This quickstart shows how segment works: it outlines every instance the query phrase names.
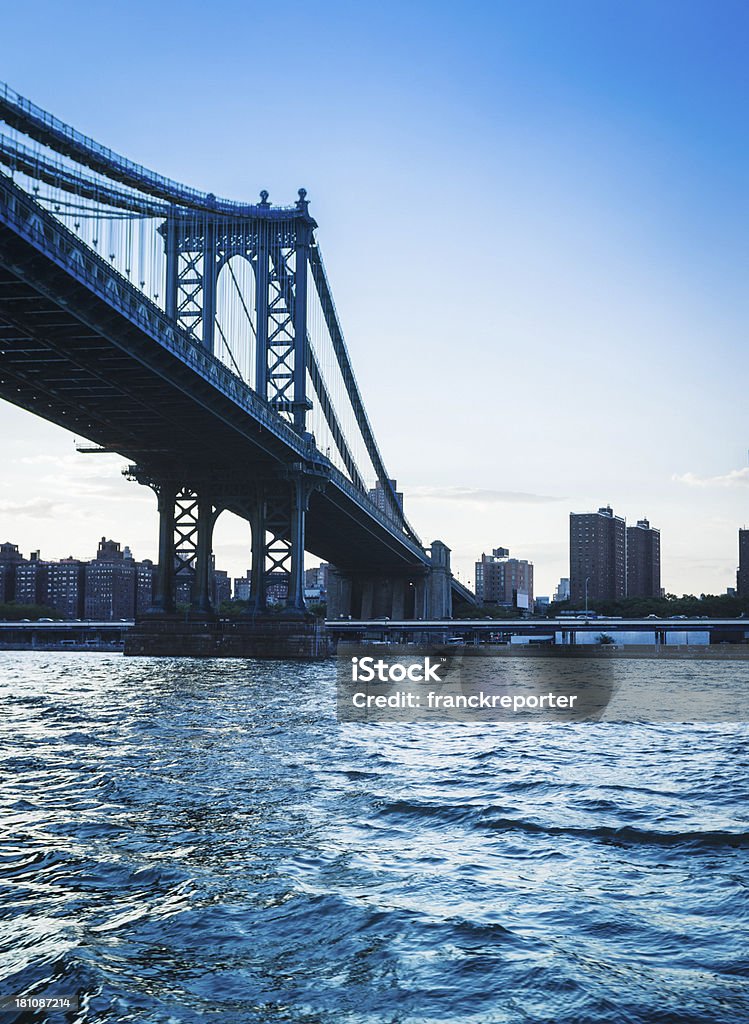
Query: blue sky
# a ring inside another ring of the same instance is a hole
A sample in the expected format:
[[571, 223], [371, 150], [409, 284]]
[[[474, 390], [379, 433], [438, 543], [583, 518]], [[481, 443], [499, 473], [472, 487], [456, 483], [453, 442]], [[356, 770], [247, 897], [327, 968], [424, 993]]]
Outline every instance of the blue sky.
[[[749, 8], [740, 3], [529, 0], [522, 3], [383, 3], [372, 9], [348, 4], [129, 4], [127, 11], [100, 4], [35, 4], [32, 13], [3, 12], [4, 78], [13, 88], [104, 143], [176, 179], [231, 197], [250, 200], [264, 187], [278, 203], [292, 201], [300, 184], [306, 186], [352, 357], [386, 462], [406, 493], [409, 516], [427, 542], [438, 536], [450, 544], [464, 580], [480, 552], [501, 545], [536, 562], [537, 592], [548, 593], [567, 570], [567, 514], [609, 503], [632, 522], [645, 515], [662, 530], [663, 584], [674, 592], [722, 591], [734, 581], [737, 527], [749, 521], [746, 418], [748, 81]], [[5, 405], [0, 408], [0, 428], [11, 440], [7, 495], [0, 498], [0, 534], [50, 557], [92, 554], [99, 534], [113, 535], [144, 557], [155, 552], [156, 522], [152, 502], [110, 471], [74, 455], [69, 436]], [[243, 529], [222, 520], [217, 535], [218, 562], [238, 573], [247, 562]]]

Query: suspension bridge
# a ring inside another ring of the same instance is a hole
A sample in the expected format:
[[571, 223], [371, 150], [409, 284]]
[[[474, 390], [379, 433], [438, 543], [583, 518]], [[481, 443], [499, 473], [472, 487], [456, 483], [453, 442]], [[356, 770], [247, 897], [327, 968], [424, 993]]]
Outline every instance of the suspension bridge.
[[174, 613], [178, 578], [190, 578], [193, 622], [211, 620], [212, 529], [225, 509], [249, 522], [251, 541], [251, 613], [254, 623], [268, 612], [268, 588], [284, 581], [286, 619], [304, 619], [304, 551], [330, 562], [329, 617], [439, 619], [451, 615], [452, 601], [474, 598], [450, 573], [449, 549], [437, 540], [427, 549], [408, 521], [377, 444], [351, 364], [304, 188], [291, 206], [272, 206], [265, 190], [253, 205], [226, 200], [158, 175], [95, 142], [6, 87], [0, 85], [0, 397], [88, 439], [81, 452], [116, 452], [131, 461], [127, 476], [156, 492], [159, 520], [158, 576], [150, 622], [159, 636]]

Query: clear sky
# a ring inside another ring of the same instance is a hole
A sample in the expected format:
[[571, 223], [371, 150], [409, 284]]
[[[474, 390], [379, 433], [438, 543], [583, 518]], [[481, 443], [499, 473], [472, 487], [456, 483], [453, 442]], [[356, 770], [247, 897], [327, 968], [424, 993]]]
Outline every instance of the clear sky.
[[[670, 592], [721, 592], [735, 583], [738, 526], [749, 523], [747, 392], [749, 6], [737, 0], [540, 0], [448, 3], [199, 3], [37, 3], [5, 9], [2, 21], [3, 77], [12, 87], [99, 141], [160, 172], [220, 195], [251, 201], [265, 187], [275, 202], [291, 202], [305, 185], [355, 368], [386, 463], [405, 491], [408, 516], [426, 541], [445, 539], [463, 580], [472, 580], [474, 558], [500, 544], [536, 564], [536, 593], [549, 593], [568, 568], [568, 514], [609, 503], [631, 522], [646, 515], [662, 532], [663, 584]], [[116, 458], [75, 455], [71, 436], [1, 402], [4, 484], [0, 496], [0, 539], [43, 550], [42, 557], [92, 556], [103, 533], [130, 545], [137, 557], [155, 556], [157, 528], [154, 499], [119, 476]], [[245, 528], [222, 518], [216, 536], [217, 564], [237, 575], [248, 563]]]

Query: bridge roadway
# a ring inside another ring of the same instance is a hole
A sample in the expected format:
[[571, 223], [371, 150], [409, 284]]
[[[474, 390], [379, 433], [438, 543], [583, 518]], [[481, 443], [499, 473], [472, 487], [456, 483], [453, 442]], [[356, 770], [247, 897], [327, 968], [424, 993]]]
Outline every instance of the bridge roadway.
[[422, 622], [411, 620], [370, 620], [330, 619], [325, 624], [333, 635], [373, 637], [377, 634], [381, 639], [393, 634], [414, 635], [426, 635], [441, 640], [460, 637], [470, 641], [490, 634], [509, 634], [518, 636], [539, 637], [557, 633], [575, 634], [579, 633], [612, 634], [627, 632], [645, 632], [661, 634], [693, 632], [728, 635], [739, 640], [749, 638], [749, 618], [720, 619], [696, 618], [649, 618], [635, 619], [613, 618], [563, 618], [543, 619], [447, 619]]
[[311, 493], [306, 524], [306, 550], [346, 571], [387, 573], [424, 572], [430, 563], [428, 553], [385, 515], [306, 438], [287, 425], [272, 407], [213, 355], [174, 325], [163, 311], [8, 178], [0, 173], [0, 397], [135, 462], [154, 478], [173, 475], [177, 462], [185, 478], [219, 480], [225, 508], [247, 518], [242, 495], [264, 476], [273, 476], [296, 464], [318, 475], [321, 487]]

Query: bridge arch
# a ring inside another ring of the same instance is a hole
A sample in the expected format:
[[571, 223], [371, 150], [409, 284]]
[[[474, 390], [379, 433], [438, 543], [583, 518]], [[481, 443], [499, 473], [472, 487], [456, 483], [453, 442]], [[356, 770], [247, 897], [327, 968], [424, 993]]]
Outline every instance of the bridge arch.
[[255, 370], [257, 339], [256, 306], [256, 284], [254, 268], [247, 256], [236, 254], [221, 261], [218, 272], [216, 287], [216, 313], [214, 343], [214, 354], [251, 387], [256, 389]]

